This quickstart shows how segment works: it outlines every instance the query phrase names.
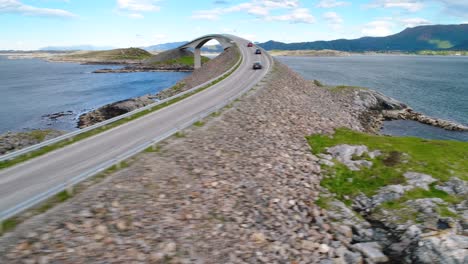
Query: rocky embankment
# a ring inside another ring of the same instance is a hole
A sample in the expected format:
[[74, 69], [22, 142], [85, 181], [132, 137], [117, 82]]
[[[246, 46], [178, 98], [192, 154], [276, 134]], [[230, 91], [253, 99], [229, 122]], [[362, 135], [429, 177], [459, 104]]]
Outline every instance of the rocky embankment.
[[366, 127], [369, 132], [378, 133], [382, 127], [383, 121], [390, 120], [411, 120], [448, 130], [455, 131], [468, 131], [468, 127], [464, 125], [451, 121], [430, 117], [415, 111], [407, 105], [394, 99], [372, 90], [353, 87], [342, 87], [334, 90], [337, 97], [342, 103], [352, 105], [354, 115], [358, 117], [361, 121], [361, 124]]
[[26, 222], [0, 239], [0, 262], [43, 261], [69, 263], [110, 262], [198, 263], [361, 263], [367, 259], [338, 230], [347, 230], [347, 226], [331, 226], [327, 211], [318, 207], [314, 202], [319, 198], [321, 173], [318, 158], [311, 153], [304, 136], [316, 133], [332, 133], [337, 127], [347, 127], [359, 130], [363, 129], [358, 120], [349, 114], [349, 109], [335, 102], [329, 91], [314, 86], [280, 63], [275, 66], [274, 73], [261, 89], [244, 98], [220, 116], [214, 117], [203, 127], [191, 129], [165, 143], [160, 152], [142, 154], [130, 167], [116, 173], [100, 184], [92, 186], [66, 203]]
[[33, 145], [40, 143], [40, 142], [54, 138], [64, 134], [64, 132], [55, 130], [35, 130], [27, 132], [10, 132], [0, 135], [0, 155], [27, 147]]
[[240, 55], [238, 49], [233, 47], [234, 48], [228, 48], [215, 58], [204, 64], [202, 68], [194, 70], [192, 74], [180, 81], [173, 87], [169, 89], [163, 90], [154, 96], [158, 99], [164, 99], [175, 95], [178, 93], [185, 91], [202, 84], [222, 74], [232, 68], [238, 60]]
[[[200, 69], [195, 70], [191, 75], [178, 82], [178, 83], [171, 88], [162, 91], [155, 95], [149, 95], [125, 100], [109, 104], [87, 113], [83, 114], [79, 117], [78, 126], [80, 129], [103, 121], [129, 112], [155, 102], [153, 99], [164, 99], [194, 87], [207, 81], [221, 74], [229, 69], [237, 60], [238, 53], [236, 49], [229, 49], [214, 59], [209, 61]], [[168, 57], [164, 56], [160, 60], [166, 59]]]

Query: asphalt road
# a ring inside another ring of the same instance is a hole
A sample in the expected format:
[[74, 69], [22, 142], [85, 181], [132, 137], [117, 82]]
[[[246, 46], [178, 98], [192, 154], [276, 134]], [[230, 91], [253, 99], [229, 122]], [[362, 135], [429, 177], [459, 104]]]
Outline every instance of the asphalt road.
[[[187, 122], [206, 110], [224, 103], [229, 98], [236, 95], [247, 87], [257, 83], [264, 77], [270, 64], [270, 60], [267, 54], [255, 55], [255, 47], [251, 48], [247, 47], [248, 41], [243, 39], [232, 36], [233, 40], [237, 43], [243, 57], [243, 61], [238, 69], [227, 78], [210, 88], [189, 97], [177, 103], [145, 116], [94, 136], [7, 169], [0, 170], [0, 214], [31, 198], [65, 182], [70, 179], [98, 167], [105, 162], [109, 161], [157, 137], [166, 133], [179, 125]], [[252, 70], [253, 61], [261, 61], [264, 66], [262, 70]]]

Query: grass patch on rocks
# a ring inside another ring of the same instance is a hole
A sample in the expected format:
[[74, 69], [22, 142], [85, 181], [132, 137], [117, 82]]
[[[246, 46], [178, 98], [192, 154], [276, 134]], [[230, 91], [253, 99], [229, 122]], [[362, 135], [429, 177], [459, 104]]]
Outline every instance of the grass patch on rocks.
[[[176, 65], [193, 66], [194, 64], [194, 56], [185, 56], [178, 58], [164, 61], [158, 62], [154, 62], [151, 64], [156, 65]], [[202, 64], [208, 62], [210, 59], [207, 57], [201, 56], [201, 60]]]
[[64, 56], [65, 58], [78, 59], [87, 59], [110, 60], [141, 60], [149, 58], [153, 56], [152, 54], [142, 49], [138, 48], [127, 48], [123, 49], [117, 49], [101, 51], [77, 52], [77, 53]]
[[338, 86], [327, 86], [326, 88], [332, 92], [337, 92], [335, 93], [349, 91], [362, 90], [366, 90], [367, 88], [355, 86], [352, 86], [340, 85]]
[[[347, 129], [337, 129], [334, 135], [314, 135], [306, 137], [314, 154], [324, 153], [326, 148], [342, 144], [357, 145], [365, 145], [371, 150], [380, 150], [383, 154], [373, 159], [371, 168], [362, 167], [359, 171], [352, 171], [343, 164], [336, 162], [335, 166], [324, 166], [325, 176], [320, 184], [337, 195], [340, 200], [346, 201], [362, 192], [368, 196], [372, 196], [382, 187], [389, 185], [405, 183], [404, 173], [410, 171], [428, 174], [440, 182], [444, 182], [454, 176], [466, 181], [468, 177], [468, 142], [429, 140], [412, 137], [394, 137], [374, 135], [357, 132]], [[447, 202], [454, 203], [459, 200], [436, 188], [432, 184], [430, 190], [415, 189], [408, 192], [398, 201], [392, 202], [397, 204], [408, 200], [422, 198], [440, 198]]]

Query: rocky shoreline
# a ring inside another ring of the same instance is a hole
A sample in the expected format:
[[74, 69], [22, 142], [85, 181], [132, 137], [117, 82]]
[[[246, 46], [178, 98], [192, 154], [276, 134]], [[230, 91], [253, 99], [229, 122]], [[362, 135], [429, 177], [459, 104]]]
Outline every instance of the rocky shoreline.
[[8, 132], [0, 135], [0, 155], [33, 145], [37, 144], [44, 141], [57, 137], [64, 134], [66, 132], [49, 129], [45, 130], [34, 130], [26, 132]]
[[427, 116], [421, 113], [415, 111], [407, 105], [383, 94], [376, 91], [362, 88], [352, 87], [340, 87], [336, 88], [332, 88], [336, 97], [344, 103], [352, 99], [353, 111], [358, 117], [361, 123], [369, 132], [378, 134], [382, 127], [384, 121], [397, 120], [411, 120], [436, 127], [451, 131], [468, 131], [468, 127], [464, 125], [451, 121]]
[[110, 68], [100, 69], [92, 72], [95, 73], [123, 73], [144, 72], [163, 72], [167, 71], [176, 72], [190, 72], [194, 70], [193, 66], [181, 65], [170, 65], [152, 66], [140, 65], [137, 65], [133, 66], [126, 66], [122, 68], [118, 69], [108, 69]]

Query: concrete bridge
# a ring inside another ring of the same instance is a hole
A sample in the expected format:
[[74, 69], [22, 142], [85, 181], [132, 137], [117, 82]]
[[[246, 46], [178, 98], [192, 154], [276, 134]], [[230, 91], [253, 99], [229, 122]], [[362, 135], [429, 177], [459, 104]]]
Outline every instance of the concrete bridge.
[[181, 46], [176, 49], [184, 50], [190, 48], [194, 49], [194, 68], [197, 69], [201, 67], [201, 48], [208, 42], [213, 39], [218, 41], [224, 49], [231, 47], [236, 44], [235, 43], [235, 42], [230, 35], [216, 34], [212, 34], [210, 35], [206, 35], [198, 38], [186, 44]]

